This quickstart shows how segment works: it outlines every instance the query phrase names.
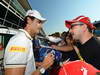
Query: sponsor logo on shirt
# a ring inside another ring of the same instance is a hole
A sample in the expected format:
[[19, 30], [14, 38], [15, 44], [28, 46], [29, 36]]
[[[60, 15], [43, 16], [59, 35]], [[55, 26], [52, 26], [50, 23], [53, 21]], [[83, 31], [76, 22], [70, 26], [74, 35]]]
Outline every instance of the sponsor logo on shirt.
[[11, 52], [26, 52], [26, 48], [21, 46], [11, 46], [9, 50]]

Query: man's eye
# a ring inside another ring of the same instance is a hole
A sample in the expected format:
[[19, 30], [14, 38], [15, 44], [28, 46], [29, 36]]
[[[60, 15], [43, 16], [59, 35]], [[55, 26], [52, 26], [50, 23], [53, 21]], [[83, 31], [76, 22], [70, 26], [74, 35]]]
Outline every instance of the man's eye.
[[43, 22], [39, 20], [38, 23], [42, 23]]

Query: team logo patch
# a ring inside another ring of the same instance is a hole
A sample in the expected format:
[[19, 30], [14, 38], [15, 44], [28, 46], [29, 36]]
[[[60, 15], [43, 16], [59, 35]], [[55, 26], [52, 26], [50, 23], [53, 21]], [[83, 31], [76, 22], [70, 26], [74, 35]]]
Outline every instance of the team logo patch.
[[11, 46], [9, 50], [11, 52], [26, 52], [26, 48], [21, 46]]

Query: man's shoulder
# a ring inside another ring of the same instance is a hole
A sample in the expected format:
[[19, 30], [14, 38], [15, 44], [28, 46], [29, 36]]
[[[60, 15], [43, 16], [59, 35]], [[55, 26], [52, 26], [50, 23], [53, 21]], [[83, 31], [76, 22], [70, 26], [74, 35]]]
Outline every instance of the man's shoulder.
[[26, 40], [27, 39], [24, 33], [23, 32], [19, 32], [19, 33], [12, 37], [11, 40], [21, 40], [19, 41]]
[[10, 39], [9, 43], [12, 44], [19, 44], [24, 43], [22, 44], [27, 44], [27, 42], [30, 42], [27, 38], [24, 33], [19, 33], [17, 34]]
[[96, 37], [92, 37], [88, 43], [86, 44], [89, 48], [90, 45], [91, 49], [96, 49], [94, 50], [99, 49], [100, 49], [100, 40]]

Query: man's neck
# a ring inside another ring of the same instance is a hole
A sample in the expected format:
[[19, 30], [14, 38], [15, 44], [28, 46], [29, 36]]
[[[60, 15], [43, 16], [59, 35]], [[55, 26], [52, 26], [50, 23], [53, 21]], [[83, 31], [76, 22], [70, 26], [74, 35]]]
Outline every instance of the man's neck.
[[32, 35], [30, 30], [24, 29], [25, 30], [28, 37], [32, 40], [34, 35]]
[[26, 30], [30, 36], [33, 37], [35, 36], [35, 33], [31, 33], [33, 32], [29, 29], [27, 28], [24, 28], [25, 32]]

